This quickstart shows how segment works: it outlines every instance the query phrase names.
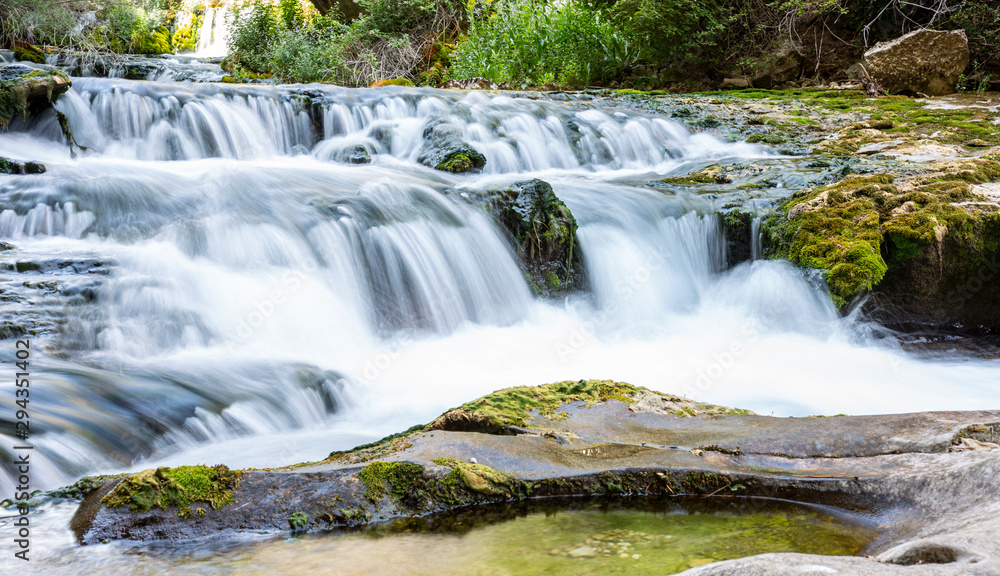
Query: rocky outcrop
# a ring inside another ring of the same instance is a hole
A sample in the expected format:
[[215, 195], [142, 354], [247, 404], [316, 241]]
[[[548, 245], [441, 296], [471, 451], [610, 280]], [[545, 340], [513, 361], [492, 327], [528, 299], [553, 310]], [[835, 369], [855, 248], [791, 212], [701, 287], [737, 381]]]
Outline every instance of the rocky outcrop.
[[[1000, 526], [1000, 459], [996, 458], [1000, 433], [1000, 411], [953, 412], [826, 418], [775, 418], [695, 402], [613, 381], [583, 381], [501, 390], [455, 409], [432, 423], [349, 452], [332, 454], [326, 461], [280, 470], [233, 471], [202, 466], [152, 470], [85, 484], [79, 491], [89, 493], [70, 524], [82, 544], [110, 539], [155, 540], [213, 536], [249, 530], [299, 533], [366, 524], [380, 518], [410, 517], [477, 504], [569, 495], [660, 495], [666, 497], [731, 494], [737, 485], [740, 496], [776, 498], [833, 506], [864, 514], [873, 525], [881, 525], [881, 536], [858, 557], [770, 554], [718, 562], [692, 570], [691, 574], [741, 576], [808, 572], [853, 575], [926, 575], [992, 574], [1000, 570], [1000, 550], [993, 535]], [[198, 477], [208, 478], [193, 490], [181, 489]], [[467, 421], [490, 423], [484, 428], [462, 428]]]
[[510, 232], [516, 243], [520, 267], [528, 279], [533, 290], [539, 295], [548, 295], [578, 288], [583, 281], [583, 268], [580, 258], [580, 251], [576, 245], [577, 223], [569, 208], [557, 197], [548, 183], [537, 179], [515, 182], [510, 189], [492, 192], [490, 199], [491, 207], [495, 218], [500, 225]]
[[0, 173], [11, 174], [39, 174], [43, 173], [47, 170], [44, 165], [40, 163], [32, 161], [19, 161], [3, 157], [0, 157]]
[[803, 48], [784, 37], [775, 50], [759, 62], [759, 70], [752, 80], [752, 85], [757, 88], [769, 89], [796, 79], [800, 76], [804, 62]]
[[1000, 310], [993, 304], [1000, 295], [1000, 203], [989, 183], [1000, 179], [1000, 160], [982, 158], [946, 163], [925, 176], [903, 180], [887, 174], [848, 177], [842, 181], [794, 196], [768, 221], [767, 233], [777, 253], [803, 266], [822, 270], [836, 304], [844, 307], [861, 294], [874, 294], [872, 313], [883, 322], [899, 325], [928, 325], [959, 328], [972, 332], [1000, 330]]
[[72, 82], [65, 73], [55, 70], [37, 70], [21, 65], [10, 65], [0, 68], [0, 128], [4, 128], [15, 116], [38, 112], [50, 107], [52, 102], [60, 95], [69, 90]]
[[969, 46], [964, 30], [946, 31], [918, 30], [891, 41], [878, 44], [864, 54], [864, 65], [870, 75], [886, 91], [893, 94], [908, 93], [934, 96], [954, 93], [959, 78], [969, 63]]
[[21, 41], [14, 41], [13, 54], [15, 59], [21, 61], [27, 61], [39, 64], [46, 64], [46, 58], [44, 52], [38, 47], [29, 43]]
[[457, 129], [446, 124], [432, 123], [426, 127], [423, 136], [424, 142], [417, 161], [426, 166], [440, 170], [455, 173], [462, 173], [482, 169], [486, 163], [486, 158], [480, 153], [461, 139]]

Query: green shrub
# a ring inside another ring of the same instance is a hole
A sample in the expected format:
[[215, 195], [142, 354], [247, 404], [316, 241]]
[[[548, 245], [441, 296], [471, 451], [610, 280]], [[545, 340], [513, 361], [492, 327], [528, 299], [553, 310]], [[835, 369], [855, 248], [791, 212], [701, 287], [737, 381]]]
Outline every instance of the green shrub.
[[484, 77], [493, 81], [520, 84], [546, 84], [554, 82], [567, 85], [587, 84], [597, 80], [606, 81], [625, 73], [638, 57], [635, 45], [617, 29], [613, 22], [596, 9], [590, 8], [579, 0], [568, 0], [564, 3], [550, 3], [543, 0], [496, 0], [471, 23], [468, 38], [457, 46], [453, 55], [453, 77]]
[[227, 44], [229, 58], [238, 67], [259, 73], [269, 72], [270, 56], [273, 47], [278, 41], [278, 24], [277, 15], [272, 6], [259, 0], [250, 0], [233, 6], [231, 13], [233, 19]]

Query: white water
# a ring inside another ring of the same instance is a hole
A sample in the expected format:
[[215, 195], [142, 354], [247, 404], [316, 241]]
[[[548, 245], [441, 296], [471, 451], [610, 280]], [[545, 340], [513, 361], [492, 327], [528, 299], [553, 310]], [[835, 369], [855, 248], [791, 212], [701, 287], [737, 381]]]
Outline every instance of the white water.
[[[448, 408], [502, 387], [584, 378], [609, 378], [766, 414], [795, 415], [987, 408], [1000, 406], [1000, 361], [925, 361], [906, 356], [879, 328], [837, 314], [817, 280], [787, 264], [759, 260], [725, 271], [721, 233], [708, 199], [658, 191], [634, 183], [686, 171], [709, 162], [762, 157], [764, 149], [690, 134], [673, 121], [590, 107], [475, 93], [404, 90], [321, 90], [316, 117], [292, 88], [237, 88], [79, 78], [58, 104], [87, 153], [74, 160], [60, 144], [54, 121], [0, 137], [0, 155], [42, 160], [50, 169], [45, 175], [0, 178], [0, 239], [14, 244], [17, 252], [0, 254], [5, 262], [97, 259], [108, 273], [5, 274], [2, 286], [32, 301], [20, 310], [57, 319], [57, 333], [36, 339], [32, 398], [37, 487], [55, 487], [86, 473], [145, 468], [160, 462], [271, 466], [309, 460], [430, 420]], [[576, 216], [590, 290], [562, 300], [544, 301], [533, 298], [504, 235], [469, 198], [531, 175], [547, 179]], [[482, 175], [449, 175], [416, 164], [427, 123], [444, 123], [488, 157]], [[63, 293], [40, 296], [22, 286], [25, 281], [59, 280]], [[341, 164], [344, 152], [360, 144], [374, 156], [370, 165]], [[13, 413], [10, 364], [3, 364], [3, 417]], [[0, 494], [12, 486], [4, 466]], [[0, 354], [9, 360], [14, 348], [9, 340]], [[0, 453], [14, 441], [3, 436]]]
[[229, 32], [229, 23], [226, 17], [226, 8], [217, 8], [207, 7], [205, 11], [201, 25], [198, 31], [199, 36], [196, 47], [195, 56], [200, 57], [224, 57], [227, 53], [227, 43]]

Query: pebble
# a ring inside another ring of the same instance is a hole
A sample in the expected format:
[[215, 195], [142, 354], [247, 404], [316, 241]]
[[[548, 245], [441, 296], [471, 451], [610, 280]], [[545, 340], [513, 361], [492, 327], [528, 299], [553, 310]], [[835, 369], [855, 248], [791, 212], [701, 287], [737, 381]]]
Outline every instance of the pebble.
[[589, 546], [582, 546], [572, 550], [568, 552], [568, 556], [576, 558], [592, 557], [596, 555], [597, 551], [593, 547]]

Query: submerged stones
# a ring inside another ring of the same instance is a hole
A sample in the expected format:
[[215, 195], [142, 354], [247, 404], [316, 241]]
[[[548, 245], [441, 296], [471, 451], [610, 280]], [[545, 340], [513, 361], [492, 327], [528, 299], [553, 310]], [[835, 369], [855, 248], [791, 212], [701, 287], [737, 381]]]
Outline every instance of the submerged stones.
[[72, 83], [66, 74], [57, 70], [37, 70], [21, 65], [9, 65], [0, 68], [0, 129], [4, 128], [16, 116], [39, 112], [48, 108], [58, 96], [68, 91]]
[[538, 179], [514, 182], [510, 189], [491, 192], [491, 203], [495, 218], [512, 236], [516, 242], [519, 263], [536, 294], [547, 295], [577, 288], [582, 283], [580, 251], [576, 245], [577, 222], [567, 206], [556, 196], [550, 184]]
[[864, 65], [870, 75], [887, 93], [896, 94], [905, 92], [934, 96], [954, 93], [959, 79], [969, 62], [970, 57], [967, 37], [964, 30], [943, 31], [917, 30], [891, 41], [878, 44], [864, 54]]

